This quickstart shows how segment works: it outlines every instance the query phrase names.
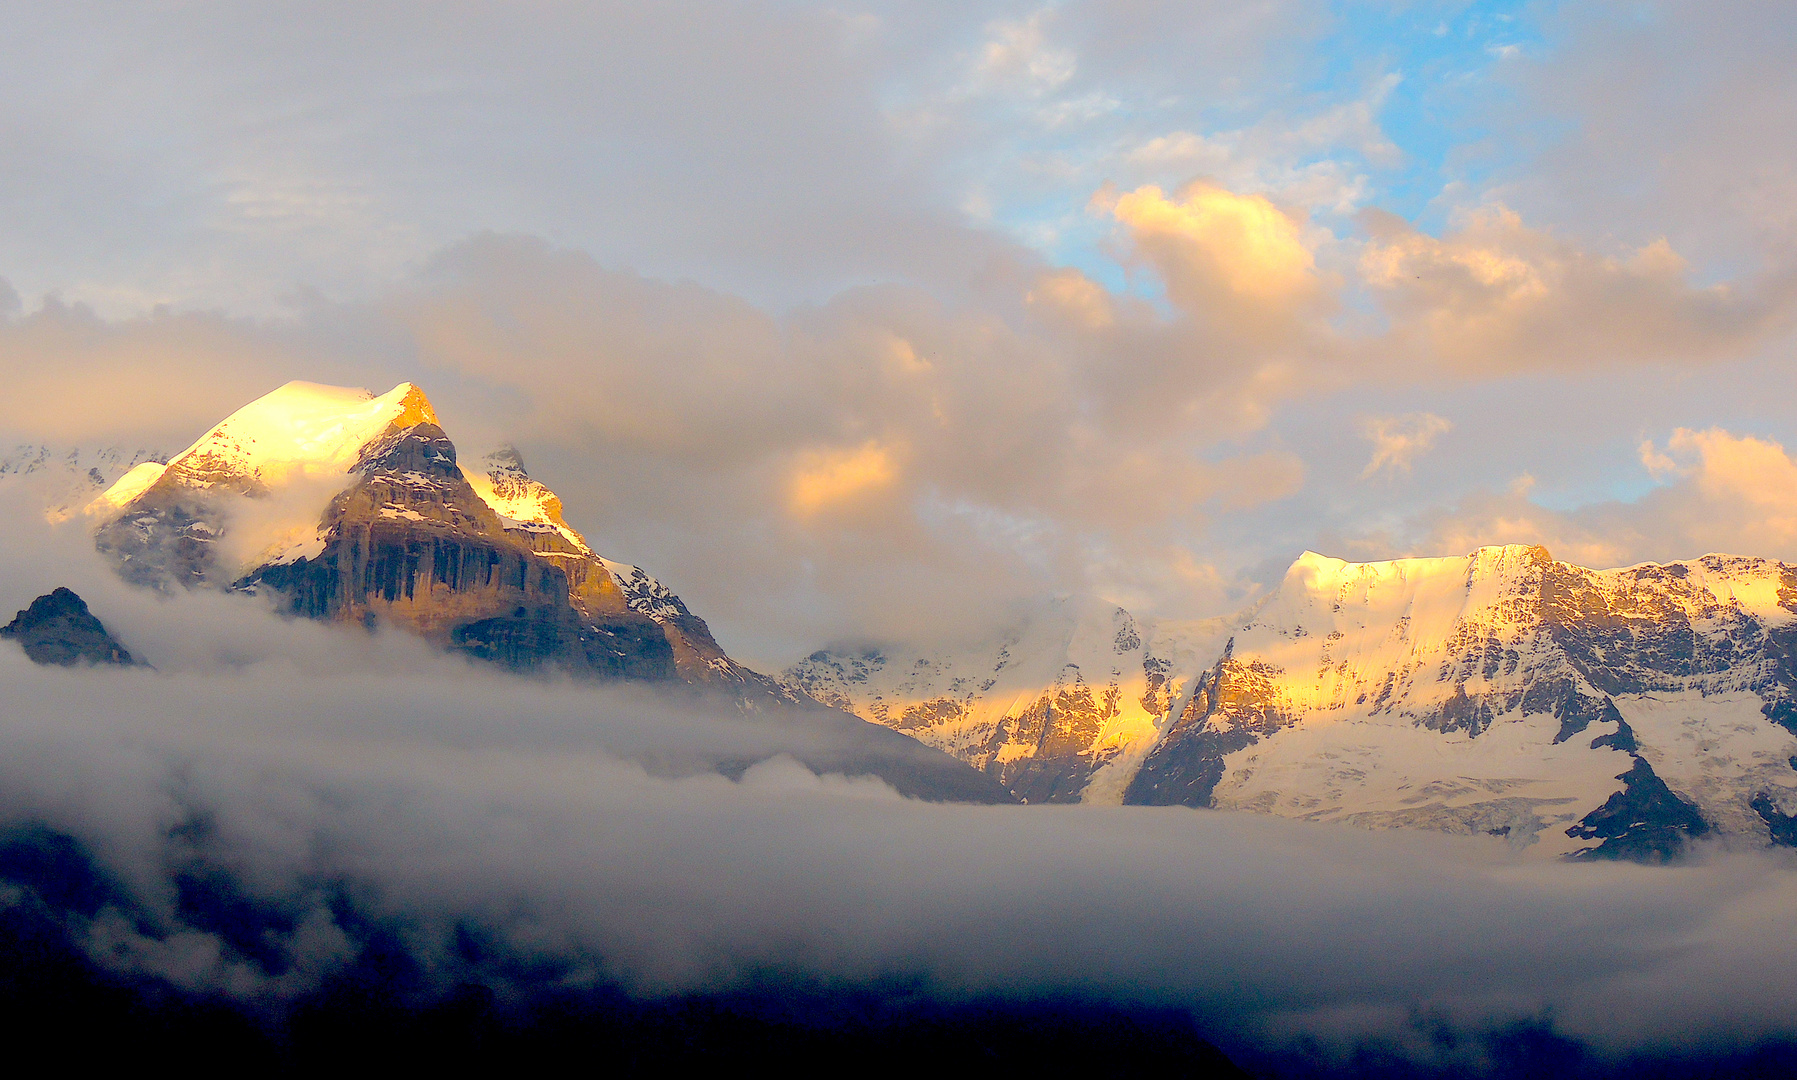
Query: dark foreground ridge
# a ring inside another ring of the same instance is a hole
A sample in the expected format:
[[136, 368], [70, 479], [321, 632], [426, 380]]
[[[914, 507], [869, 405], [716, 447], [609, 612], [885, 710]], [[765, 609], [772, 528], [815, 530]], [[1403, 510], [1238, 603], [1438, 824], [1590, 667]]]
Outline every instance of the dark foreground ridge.
[[[346, 883], [328, 883], [337, 924], [350, 932], [358, 956], [315, 989], [283, 1003], [239, 1001], [220, 993], [184, 990], [155, 977], [107, 972], [79, 946], [85, 929], [104, 919], [122, 920], [147, 933], [156, 922], [78, 841], [38, 824], [0, 829], [0, 1036], [16, 1044], [65, 1046], [89, 1066], [132, 1064], [164, 1055], [202, 1073], [305, 1075], [336, 1072], [351, 1054], [363, 1071], [396, 1066], [409, 1074], [445, 1066], [462, 1076], [473, 1068], [503, 1066], [506, 1073], [578, 1063], [584, 1075], [644, 1075], [683, 1065], [764, 1063], [809, 1071], [855, 1065], [876, 1075], [936, 1073], [952, 1062], [967, 1067], [1019, 1067], [1047, 1075], [1249, 1077], [1199, 1034], [1190, 1016], [1170, 1009], [1132, 1009], [1069, 998], [934, 1000], [912, 986], [829, 986], [769, 976], [740, 991], [644, 999], [610, 986], [569, 988], [554, 970], [529, 971], [473, 925], [457, 926], [454, 955], [425, 960], [407, 949], [417, 927], [372, 915]], [[182, 927], [215, 934], [249, 966], [272, 976], [292, 968], [280, 941], [297, 935], [292, 911], [250, 898], [219, 868], [193, 863], [174, 868], [172, 880]]]
[[737, 990], [644, 998], [613, 985], [567, 978], [583, 957], [518, 956], [474, 917], [456, 919], [447, 941], [431, 943], [430, 918], [393, 911], [353, 880], [317, 880], [308, 887], [324, 895], [349, 954], [300, 994], [240, 996], [182, 987], [153, 975], [107, 969], [84, 947], [124, 930], [165, 946], [209, 935], [241, 970], [262, 981], [293, 974], [306, 960], [305, 920], [293, 904], [255, 896], [224, 866], [204, 856], [206, 825], [198, 819], [178, 828], [184, 840], [166, 868], [174, 911], [151, 910], [80, 841], [37, 822], [0, 825], [0, 1036], [15, 1045], [50, 1046], [91, 1069], [178, 1059], [187, 1072], [307, 1076], [340, 1072], [345, 1059], [375, 1069], [526, 1072], [573, 1067], [578, 1075], [638, 1076], [717, 1064], [886, 1075], [982, 1075], [1415, 1080], [1545, 1078], [1560, 1080], [1706, 1080], [1797, 1075], [1797, 1043], [1782, 1039], [1751, 1046], [1686, 1047], [1671, 1055], [1605, 1057], [1557, 1032], [1547, 1019], [1465, 1029], [1420, 1012], [1401, 1039], [1369, 1039], [1342, 1055], [1302, 1043], [1267, 1048], [1245, 1038], [1227, 1015], [1204, 1021], [1176, 1007], [1018, 987], [1004, 994], [966, 995], [938, 989], [922, 974], [837, 982], [773, 971], [751, 974]]
[[138, 663], [112, 636], [99, 619], [92, 614], [81, 597], [66, 587], [58, 587], [50, 593], [38, 597], [8, 624], [0, 629], [0, 636], [17, 639], [31, 661], [42, 665], [110, 664], [132, 666]]

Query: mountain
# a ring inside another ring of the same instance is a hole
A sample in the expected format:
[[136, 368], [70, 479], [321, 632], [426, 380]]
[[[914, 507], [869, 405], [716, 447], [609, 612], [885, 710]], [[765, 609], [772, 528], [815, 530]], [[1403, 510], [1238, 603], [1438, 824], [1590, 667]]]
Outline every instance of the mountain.
[[1116, 611], [1111, 660], [1098, 647], [1105, 624], [1086, 615], [1007, 651], [1001, 667], [1019, 672], [1014, 684], [978, 650], [951, 661], [910, 652], [817, 653], [786, 673], [793, 684], [948, 750], [1025, 795], [1046, 770], [1074, 780], [1048, 794], [1065, 799], [1086, 768], [1083, 801], [1239, 809], [1376, 828], [1418, 827], [1496, 836], [1534, 854], [1665, 860], [1700, 835], [1748, 845], [1797, 841], [1797, 567], [1769, 560], [1712, 555], [1692, 561], [1597, 571], [1555, 561], [1542, 547], [1486, 547], [1464, 557], [1353, 564], [1306, 552], [1264, 602], [1225, 625], [1167, 634]]
[[[406, 383], [379, 397], [363, 390], [293, 382], [245, 406], [167, 462], [140, 462], [88, 505], [97, 548], [133, 583], [160, 589], [207, 586], [269, 595], [294, 615], [361, 626], [390, 625], [413, 632], [446, 650], [513, 668], [688, 688], [754, 713], [775, 712], [793, 729], [793, 755], [816, 770], [877, 773], [905, 794], [976, 801], [1012, 801], [1007, 791], [944, 754], [819, 703], [728, 658], [703, 620], [642, 568], [601, 558], [564, 518], [558, 496], [529, 476], [515, 450], [501, 450], [473, 468], [463, 464], [423, 391]], [[717, 762], [726, 772], [751, 762]]]
[[96, 542], [130, 580], [155, 587], [204, 584], [278, 593], [295, 614], [335, 621], [400, 625], [450, 649], [519, 667], [549, 666], [591, 675], [683, 682], [730, 689], [750, 701], [794, 703], [791, 692], [727, 658], [702, 620], [642, 569], [601, 559], [563, 518], [559, 498], [528, 476], [516, 451], [502, 450], [474, 469], [462, 464], [423, 391], [407, 383], [380, 397], [362, 391], [292, 382], [237, 411], [167, 463], [141, 463], [95, 500]]
[[138, 663], [112, 636], [79, 595], [64, 587], [58, 587], [50, 593], [38, 597], [9, 623], [0, 627], [0, 637], [16, 639], [29, 659], [41, 665], [109, 664], [132, 667]]
[[1154, 743], [1171, 703], [1185, 694], [1187, 680], [1211, 660], [1210, 646], [1223, 640], [1224, 620], [1188, 624], [1139, 622], [1125, 609], [1086, 598], [1055, 598], [993, 639], [950, 648], [820, 650], [782, 673], [784, 683], [823, 702], [897, 729], [958, 757], [985, 772], [1026, 802], [1118, 802], [1135, 765]]
[[140, 463], [167, 460], [158, 450], [128, 449], [117, 446], [54, 448], [46, 444], [28, 443], [16, 445], [0, 454], [0, 489], [21, 485], [35, 485], [37, 500], [44, 505], [45, 517], [54, 522], [64, 521], [79, 513], [99, 495]]

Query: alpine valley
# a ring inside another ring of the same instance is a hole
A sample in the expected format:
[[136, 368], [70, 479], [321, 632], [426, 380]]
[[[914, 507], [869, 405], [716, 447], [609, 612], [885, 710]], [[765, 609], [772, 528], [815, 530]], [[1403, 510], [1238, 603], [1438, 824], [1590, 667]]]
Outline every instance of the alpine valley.
[[[1699, 839], [1730, 846], [1797, 845], [1797, 567], [1765, 559], [1710, 555], [1691, 561], [1595, 571], [1557, 561], [1542, 547], [1486, 547], [1464, 556], [1353, 564], [1305, 552], [1261, 602], [1231, 618], [1186, 622], [1144, 619], [1091, 597], [1059, 597], [986, 642], [820, 650], [771, 679], [730, 659], [699, 616], [643, 569], [605, 559], [564, 518], [560, 501], [503, 448], [472, 466], [458, 454], [421, 389], [404, 383], [387, 394], [293, 382], [239, 410], [165, 464], [136, 452], [80, 452], [70, 457], [97, 547], [127, 580], [153, 589], [218, 588], [262, 595], [293, 616], [414, 632], [445, 650], [512, 668], [642, 683], [727, 701], [751, 722], [798, 715], [837, 726], [846, 749], [815, 767], [882, 774], [908, 795], [981, 801], [1161, 805], [1258, 812], [1376, 829], [1423, 828], [1493, 838], [1531, 856], [1668, 860]], [[61, 457], [35, 450], [20, 458], [36, 470]]]

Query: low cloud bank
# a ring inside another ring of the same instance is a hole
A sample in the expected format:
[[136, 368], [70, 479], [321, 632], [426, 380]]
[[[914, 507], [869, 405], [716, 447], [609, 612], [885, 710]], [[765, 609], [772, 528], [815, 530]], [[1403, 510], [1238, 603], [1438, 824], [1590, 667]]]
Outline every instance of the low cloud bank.
[[[406, 926], [406, 947], [440, 979], [467, 978], [454, 943], [470, 924], [490, 935], [509, 970], [551, 972], [557, 984], [619, 983], [637, 994], [732, 991], [767, 975], [868, 985], [899, 977], [938, 996], [1058, 994], [1185, 1009], [1258, 1045], [1301, 1037], [1344, 1041], [1402, 1033], [1419, 1009], [1471, 1026], [1551, 1016], [1559, 1032], [1616, 1051], [1702, 1040], [1747, 1040], [1788, 1032], [1797, 965], [1788, 912], [1797, 909], [1797, 867], [1773, 857], [1730, 856], [1679, 869], [1514, 864], [1494, 846], [1423, 834], [1376, 834], [1253, 816], [1148, 808], [971, 807], [906, 801], [876, 779], [818, 775], [775, 753], [731, 780], [717, 774], [657, 775], [642, 763], [726, 745], [751, 754], [765, 737], [754, 720], [689, 714], [645, 699], [480, 674], [229, 672], [46, 670], [1, 653], [0, 814], [77, 838], [118, 878], [145, 916], [95, 915], [86, 934], [102, 964], [165, 978], [184, 988], [276, 1002], [310, 990], [356, 957], [358, 938], [329, 898], [347, 887], [383, 922]], [[261, 944], [278, 964], [184, 917], [176, 871], [196, 865], [226, 876], [248, 904], [287, 913]]]
[[[10, 840], [39, 833], [72, 838], [117, 886], [66, 924], [91, 959], [106, 969], [279, 1012], [361, 961], [375, 925], [443, 993], [471, 980], [507, 994], [545, 987], [619, 987], [636, 996], [741, 992], [758, 986], [903, 987], [906, 1000], [1072, 999], [1188, 1013], [1234, 1053], [1347, 1055], [1370, 1039], [1425, 1060], [1463, 1053], [1428, 1030], [1490, 1031], [1531, 1024], [1609, 1055], [1732, 1046], [1797, 1034], [1788, 1006], [1797, 990], [1797, 863], [1775, 855], [1712, 854], [1684, 868], [1521, 864], [1499, 845], [1421, 833], [1371, 833], [1264, 817], [1160, 808], [990, 807], [915, 802], [870, 776], [821, 775], [793, 760], [814, 734], [634, 691], [527, 680], [430, 654], [412, 640], [279, 619], [252, 599], [205, 595], [157, 597], [112, 582], [64, 548], [23, 551], [0, 575], [4, 597], [69, 581], [155, 670], [42, 669], [0, 645], [0, 819]], [[713, 770], [723, 759], [750, 763], [734, 780]], [[9, 909], [31, 899], [15, 884], [3, 893]]]

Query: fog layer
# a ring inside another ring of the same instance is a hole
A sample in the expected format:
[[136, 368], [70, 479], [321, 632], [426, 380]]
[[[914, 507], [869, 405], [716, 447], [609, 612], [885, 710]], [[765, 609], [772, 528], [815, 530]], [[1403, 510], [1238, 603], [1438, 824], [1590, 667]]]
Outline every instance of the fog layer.
[[[776, 722], [696, 711], [645, 692], [530, 680], [429, 655], [415, 641], [275, 618], [254, 599], [207, 595], [160, 598], [110, 582], [68, 546], [21, 559], [3, 575], [6, 596], [22, 593], [27, 573], [56, 573], [87, 589], [94, 611], [157, 670], [39, 669], [10, 643], [0, 647], [0, 815], [10, 824], [37, 822], [84, 842], [151, 915], [96, 919], [86, 932], [92, 953], [106, 965], [267, 1001], [303, 992], [355, 957], [356, 937], [338, 924], [319, 883], [337, 882], [398, 927], [427, 969], [448, 970], [457, 927], [480, 926], [517, 962], [571, 984], [618, 981], [640, 993], [725, 989], [772, 976], [868, 984], [897, 978], [937, 996], [1073, 994], [1180, 1007], [1255, 1042], [1401, 1031], [1419, 1009], [1472, 1025], [1547, 1018], [1562, 1032], [1617, 1050], [1786, 1032], [1797, 981], [1797, 865], [1773, 856], [1713, 853], [1684, 868], [1518, 864], [1502, 845], [1417, 833], [1371, 833], [1257, 816], [1158, 808], [981, 807], [908, 801], [874, 778], [814, 774], [782, 751], [796, 739]], [[293, 913], [274, 967], [181, 920], [170, 868], [196, 856], [231, 876], [249, 899]], [[705, 767], [722, 756], [755, 763], [734, 781]]]

